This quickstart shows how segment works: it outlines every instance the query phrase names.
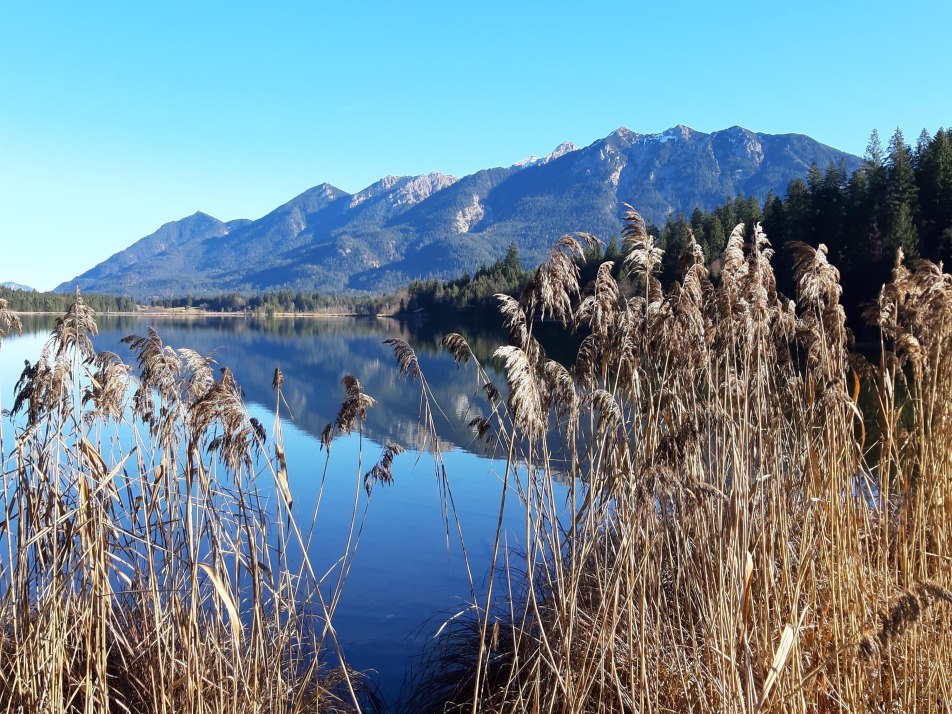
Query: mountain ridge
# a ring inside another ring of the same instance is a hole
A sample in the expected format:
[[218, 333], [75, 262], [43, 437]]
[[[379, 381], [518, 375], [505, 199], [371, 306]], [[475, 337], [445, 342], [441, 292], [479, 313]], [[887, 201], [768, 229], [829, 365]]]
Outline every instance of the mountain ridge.
[[7, 281], [5, 282], [0, 282], [0, 287], [6, 288], [11, 290], [15, 290], [27, 292], [36, 292], [35, 288], [26, 285], [11, 281]]
[[516, 243], [527, 264], [540, 260], [553, 240], [566, 233], [584, 231], [606, 238], [620, 234], [624, 203], [635, 205], [649, 221], [662, 222], [669, 214], [710, 208], [735, 195], [752, 195], [762, 201], [770, 192], [783, 193], [790, 180], [805, 177], [812, 164], [844, 163], [851, 172], [862, 160], [799, 134], [769, 135], [734, 126], [707, 134], [681, 124], [656, 134], [640, 134], [623, 126], [582, 148], [565, 141], [544, 157], [531, 156], [510, 166], [484, 169], [460, 178], [435, 171], [419, 176], [386, 176], [353, 195], [326, 182], [315, 185], [260, 218], [225, 222], [201, 212], [167, 224], [56, 289], [69, 291], [77, 284], [84, 290], [145, 298], [283, 289], [329, 292], [389, 290], [418, 278], [453, 277], [501, 257], [510, 243]]

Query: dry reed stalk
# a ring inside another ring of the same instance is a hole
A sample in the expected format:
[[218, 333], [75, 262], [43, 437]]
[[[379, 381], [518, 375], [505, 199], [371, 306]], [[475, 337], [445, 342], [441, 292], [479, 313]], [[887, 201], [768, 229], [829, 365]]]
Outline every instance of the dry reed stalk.
[[[521, 463], [529, 481], [518, 493], [526, 514], [525, 585], [505, 603], [474, 608], [477, 620], [454, 619], [412, 703], [418, 711], [904, 711], [943, 711], [949, 700], [952, 648], [944, 618], [950, 583], [949, 505], [952, 499], [952, 278], [931, 264], [898, 265], [874, 315], [884, 334], [881, 364], [874, 370], [854, 356], [840, 301], [839, 276], [822, 247], [794, 245], [797, 302], [777, 294], [769, 243], [760, 228], [738, 226], [728, 241], [719, 280], [712, 284], [696, 244], [688, 244], [680, 262], [683, 278], [665, 293], [656, 278], [662, 254], [632, 208], [625, 233], [630, 281], [616, 281], [607, 263], [574, 306], [563, 301], [575, 291], [567, 269], [565, 292], [540, 282], [519, 300], [499, 298], [511, 345], [501, 348], [510, 387], [505, 430], [497, 434], [509, 452], [507, 473]], [[586, 332], [575, 364], [565, 372], [543, 359], [532, 337], [532, 316], [546, 310], [566, 317]], [[551, 431], [570, 448], [570, 473], [581, 475], [570, 490], [569, 523], [552, 491]], [[907, 591], [891, 607], [883, 598], [897, 589]], [[860, 400], [860, 379], [877, 398]], [[865, 425], [881, 423], [870, 444]]]
[[[78, 298], [57, 324], [37, 363], [27, 365], [16, 388], [14, 457], [3, 461], [0, 597], [0, 710], [39, 712], [134, 712], [355, 711], [375, 705], [351, 670], [318, 665], [322, 648], [339, 649], [332, 631], [325, 629], [333, 611], [321, 593], [294, 515], [277, 413], [273, 461], [262, 448], [267, 437], [262, 426], [248, 415], [233, 376], [226, 368], [214, 375], [212, 357], [166, 347], [157, 332], [125, 340], [138, 356], [135, 370], [113, 354], [93, 354], [94, 315]], [[270, 474], [280, 492], [286, 521], [264, 509], [262, 474]], [[354, 383], [341, 422], [360, 417], [370, 402]], [[300, 557], [301, 566], [290, 567], [292, 552]], [[283, 380], [276, 377], [277, 405]]]

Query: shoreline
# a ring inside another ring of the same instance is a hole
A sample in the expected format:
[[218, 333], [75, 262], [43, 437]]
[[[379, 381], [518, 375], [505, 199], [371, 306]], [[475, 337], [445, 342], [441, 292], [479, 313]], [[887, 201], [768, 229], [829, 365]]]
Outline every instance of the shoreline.
[[[220, 312], [193, 309], [183, 310], [175, 309], [163, 310], [149, 309], [140, 311], [96, 311], [97, 316], [159, 317], [178, 318], [207, 318], [211, 317], [222, 318], [268, 319], [275, 318], [285, 319], [290, 318], [376, 318], [384, 318], [395, 319], [399, 317], [398, 313], [384, 313], [368, 314], [358, 313], [292, 312], [276, 312], [269, 314], [262, 313]], [[24, 311], [12, 310], [15, 315], [61, 315], [62, 311]]]

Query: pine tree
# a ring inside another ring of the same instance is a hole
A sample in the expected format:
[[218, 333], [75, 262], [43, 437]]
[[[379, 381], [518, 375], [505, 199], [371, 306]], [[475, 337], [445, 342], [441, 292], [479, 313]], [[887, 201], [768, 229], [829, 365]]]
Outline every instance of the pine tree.
[[808, 171], [807, 180], [807, 185], [811, 195], [818, 195], [822, 183], [823, 175], [816, 163], [812, 163]]
[[842, 267], [846, 259], [845, 241], [844, 237], [846, 216], [845, 175], [835, 163], [831, 161], [823, 178], [813, 196], [814, 238], [818, 243], [824, 243], [828, 246], [831, 259], [838, 265]]
[[920, 255], [918, 233], [912, 218], [916, 211], [918, 190], [916, 184], [911, 151], [906, 144], [901, 130], [897, 128], [890, 141], [889, 152], [887, 163], [887, 180], [888, 230], [887, 239], [891, 259], [897, 249], [901, 247], [907, 258], [916, 258]]
[[861, 169], [853, 173], [847, 186], [846, 209], [846, 230], [844, 238], [844, 249], [856, 265], [864, 264], [867, 266], [880, 259], [882, 252], [881, 237], [874, 218], [874, 203], [870, 188], [869, 169]]
[[919, 246], [918, 233], [912, 219], [911, 211], [908, 204], [904, 203], [899, 205], [892, 219], [891, 232], [891, 246], [895, 251], [896, 247], [901, 247], [906, 258], [914, 259], [919, 257]]
[[503, 274], [506, 279], [517, 279], [522, 270], [521, 262], [517, 245], [513, 242], [510, 242], [506, 255], [502, 262]]
[[924, 256], [930, 259], [952, 262], [952, 130], [944, 130], [940, 128], [925, 149], [921, 151], [916, 169], [916, 182], [919, 189], [919, 226]]
[[786, 249], [787, 237], [787, 226], [786, 209], [783, 199], [776, 195], [770, 195], [764, 205], [763, 214], [763, 229], [775, 251], [774, 265], [777, 282], [777, 290], [784, 295], [789, 296], [795, 295], [795, 288], [793, 284], [791, 258], [790, 252]]
[[877, 130], [873, 128], [866, 150], [865, 159], [868, 164], [873, 167], [882, 167], [884, 164], [885, 156], [882, 144]]
[[915, 168], [917, 169], [923, 156], [931, 142], [931, 138], [927, 129], [923, 128], [921, 131], [917, 140], [916, 147], [913, 157], [913, 163]]
[[800, 179], [795, 179], [788, 186], [786, 205], [786, 236], [788, 241], [798, 241], [813, 244], [812, 217], [813, 207], [810, 192], [804, 182]]
[[727, 234], [724, 229], [723, 224], [719, 217], [715, 214], [711, 214], [709, 218], [709, 227], [705, 232], [707, 239], [705, 250], [708, 260], [711, 261], [718, 257], [726, 246], [727, 238]]
[[661, 233], [660, 240], [665, 251], [662, 258], [662, 283], [668, 285], [678, 278], [678, 265], [682, 251], [689, 240], [691, 229], [683, 213], [679, 213], [676, 219], [668, 221]]
[[729, 236], [739, 221], [733, 201], [728, 200], [723, 207], [715, 210], [721, 221], [723, 231], [725, 236]]
[[699, 244], [705, 242], [704, 217], [704, 212], [699, 208], [695, 208], [691, 215], [690, 224], [695, 237]]
[[749, 196], [746, 200], [744, 210], [744, 220], [752, 229], [754, 224], [760, 222], [762, 219], [762, 213], [760, 205], [755, 196]]

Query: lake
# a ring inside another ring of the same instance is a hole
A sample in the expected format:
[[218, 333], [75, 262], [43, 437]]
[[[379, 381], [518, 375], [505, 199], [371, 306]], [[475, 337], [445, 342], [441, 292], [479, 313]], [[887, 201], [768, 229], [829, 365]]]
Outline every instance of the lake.
[[[454, 524], [447, 532], [431, 450], [420, 423], [420, 386], [400, 375], [391, 347], [383, 341], [395, 337], [407, 341], [417, 353], [423, 373], [440, 409], [435, 412], [435, 423], [447, 475], [469, 559], [477, 596], [484, 596], [499, 512], [504, 460], [488, 453], [467, 423], [475, 416], [489, 414], [473, 365], [458, 366], [438, 342], [445, 332], [432, 325], [413, 326], [390, 319], [324, 318], [290, 318], [286, 319], [123, 317], [99, 316], [95, 349], [114, 352], [131, 364], [135, 358], [120, 339], [130, 334], [143, 334], [153, 324], [166, 344], [214, 354], [219, 365], [231, 369], [244, 392], [248, 410], [270, 430], [276, 405], [272, 382], [275, 367], [282, 369], [287, 407], [281, 417], [296, 518], [309, 524], [327, 458], [319, 439], [326, 424], [333, 422], [345, 394], [340, 378], [351, 373], [377, 402], [367, 415], [362, 436], [354, 434], [334, 439], [311, 555], [316, 564], [329, 569], [343, 551], [356, 492], [364, 509], [363, 474], [373, 466], [387, 441], [397, 442], [408, 450], [393, 461], [394, 485], [374, 487], [356, 557], [333, 621], [346, 658], [358, 670], [370, 670], [384, 698], [392, 703], [398, 698], [408, 668], [447, 618], [467, 607], [474, 596]], [[14, 385], [26, 359], [36, 361], [54, 323], [51, 316], [24, 316], [22, 335], [5, 338], [0, 346], [0, 386], [4, 409], [12, 407]], [[449, 329], [462, 332], [500, 390], [506, 379], [488, 363], [491, 352], [505, 340], [503, 334]], [[517, 551], [526, 538], [525, 515], [516, 498], [509, 498], [504, 518], [507, 544]], [[4, 417], [5, 447], [9, 452], [13, 425]]]

